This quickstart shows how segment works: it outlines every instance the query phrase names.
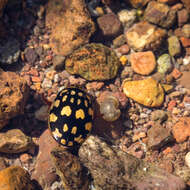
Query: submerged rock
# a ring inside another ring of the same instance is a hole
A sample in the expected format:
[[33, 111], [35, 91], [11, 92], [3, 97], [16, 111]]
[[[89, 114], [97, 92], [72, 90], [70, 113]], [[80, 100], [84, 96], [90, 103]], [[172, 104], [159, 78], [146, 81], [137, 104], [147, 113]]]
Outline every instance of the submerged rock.
[[112, 147], [107, 144], [101, 140], [97, 137], [91, 135], [82, 145], [79, 150], [79, 156], [82, 163], [87, 167], [90, 172], [92, 176], [94, 181], [94, 185], [97, 190], [116, 190], [114, 189], [121, 190], [126, 189], [130, 190], [134, 189], [139, 190], [155, 189], [160, 190], [185, 190], [185, 184], [183, 180], [178, 177], [174, 176], [159, 168], [155, 166], [138, 159], [133, 156], [122, 151], [116, 147]]
[[3, 190], [25, 190], [23, 189], [31, 190], [35, 190], [35, 188], [32, 184], [32, 181], [30, 179], [29, 173], [25, 170], [22, 168], [18, 166], [11, 166], [7, 168], [0, 171], [0, 189]]
[[94, 33], [95, 29], [94, 23], [93, 22], [83, 0], [67, 0], [63, 2], [62, 0], [56, 0], [54, 1], [48, 1], [46, 12], [46, 26], [51, 29], [50, 40], [50, 45], [56, 54], [60, 54], [65, 56], [69, 54], [75, 49], [84, 44], [88, 43], [90, 36]]
[[116, 55], [114, 51], [105, 46], [101, 44], [92, 43], [84, 46], [76, 50], [70, 55], [66, 58], [65, 63], [65, 69], [71, 74], [77, 74], [88, 80], [106, 80], [111, 79], [115, 77], [119, 68], [120, 64], [119, 58]]
[[28, 97], [29, 89], [25, 80], [14, 72], [3, 72], [1, 69], [0, 72], [0, 128], [4, 127], [7, 124], [9, 120], [10, 119], [22, 113], [23, 113], [25, 104]]
[[64, 189], [71, 190], [87, 190], [89, 185], [89, 181], [87, 175], [86, 169], [82, 166], [77, 156], [76, 156], [65, 150], [61, 147], [55, 147], [51, 152], [51, 157], [56, 169], [57, 174], [59, 175], [62, 181]]
[[18, 153], [26, 151], [30, 149], [33, 144], [32, 139], [24, 134], [21, 130], [17, 129], [11, 129], [13, 130], [9, 130], [5, 133], [0, 133], [0, 140], [1, 138], [0, 145], [0, 152], [7, 153]]
[[147, 79], [135, 81], [124, 81], [123, 88], [123, 90], [127, 97], [128, 97], [138, 102], [139, 103], [144, 105], [148, 107], [157, 107], [161, 106], [164, 100], [164, 90], [160, 84], [155, 80], [151, 78], [147, 78]]
[[161, 44], [164, 38], [167, 35], [166, 30], [160, 28], [156, 26], [145, 21], [141, 21], [141, 22], [135, 24], [125, 33], [127, 41], [130, 47], [137, 51], [150, 50], [156, 50]]

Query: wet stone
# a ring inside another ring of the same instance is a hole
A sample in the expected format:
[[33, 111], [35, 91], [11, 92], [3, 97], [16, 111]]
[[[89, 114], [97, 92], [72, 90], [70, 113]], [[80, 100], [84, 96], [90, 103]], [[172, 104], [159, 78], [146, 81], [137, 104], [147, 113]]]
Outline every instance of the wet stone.
[[159, 26], [168, 28], [172, 26], [173, 25], [176, 18], [176, 14], [175, 10], [170, 9], [170, 7], [168, 5], [154, 1], [151, 1], [148, 5], [145, 11], [144, 18], [145, 16], [145, 20], [149, 21], [151, 23], [159, 25]]
[[148, 75], [153, 72], [156, 66], [156, 62], [155, 57], [152, 51], [145, 51], [147, 52], [142, 52], [132, 53], [130, 56], [131, 65], [134, 71], [139, 74], [144, 75]]
[[31, 48], [26, 48], [24, 54], [26, 61], [30, 63], [30, 64], [34, 64], [37, 60], [38, 59], [38, 55], [35, 51], [35, 49]]
[[51, 152], [51, 156], [53, 163], [55, 166], [57, 174], [60, 176], [64, 189], [71, 190], [87, 190], [89, 185], [89, 182], [86, 169], [82, 166], [80, 162], [78, 157], [72, 154], [63, 148], [61, 147], [55, 147]]
[[172, 140], [172, 137], [169, 130], [165, 128], [158, 124], [153, 125], [150, 129], [149, 129], [147, 134], [148, 138], [148, 147], [151, 149], [155, 150], [159, 149]]
[[84, 78], [84, 79], [92, 81], [93, 80], [106, 80], [114, 78], [117, 74], [120, 64], [119, 60], [114, 51], [105, 46], [101, 44], [92, 43], [84, 46], [76, 50], [70, 55], [66, 58], [65, 63], [65, 69], [71, 74], [77, 74]]
[[1, 138], [0, 145], [0, 152], [7, 153], [18, 153], [23, 152], [28, 150], [32, 147], [33, 143], [31, 138], [25, 135], [21, 130], [17, 129], [11, 129], [13, 130], [9, 130], [6, 132], [1, 132], [0, 135], [0, 140]]
[[155, 50], [160, 47], [161, 44], [166, 35], [166, 30], [160, 28], [145, 21], [141, 21], [133, 25], [125, 34], [127, 41], [128, 45], [132, 48], [137, 51], [150, 50], [152, 51]]

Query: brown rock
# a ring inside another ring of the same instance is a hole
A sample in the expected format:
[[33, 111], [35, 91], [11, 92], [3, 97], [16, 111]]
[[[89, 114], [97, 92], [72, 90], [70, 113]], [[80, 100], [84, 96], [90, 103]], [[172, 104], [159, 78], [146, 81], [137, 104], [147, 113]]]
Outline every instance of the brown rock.
[[32, 139], [24, 134], [21, 130], [17, 129], [11, 129], [13, 130], [9, 130], [5, 133], [0, 133], [0, 152], [9, 153], [18, 153], [26, 151], [31, 147], [33, 143], [32, 144]]
[[189, 12], [190, 14], [190, 4], [189, 0], [181, 0], [182, 2]]
[[172, 137], [169, 130], [165, 128], [158, 124], [155, 124], [155, 125], [151, 127], [148, 131], [147, 135], [148, 137], [148, 147], [155, 150], [155, 149], [159, 149], [169, 142], [170, 141], [172, 140]]
[[56, 141], [53, 138], [49, 130], [50, 129], [46, 129], [40, 137], [39, 142], [39, 152], [37, 158], [34, 173], [33, 171], [31, 178], [37, 180], [40, 185], [44, 188], [45, 188], [49, 189], [51, 185], [56, 179], [57, 177], [56, 178], [55, 168], [52, 162], [50, 155], [51, 150], [58, 145]]
[[25, 170], [18, 166], [12, 166], [0, 171], [0, 189], [3, 190], [35, 190], [34, 186], [33, 186], [31, 181], [30, 178], [29, 173]]
[[0, 70], [0, 122], [0, 129], [6, 124], [8, 123], [8, 120], [14, 117], [19, 114], [23, 113], [25, 104], [27, 99], [29, 90], [25, 80], [21, 77], [15, 73], [11, 72], [4, 72]]
[[[185, 190], [185, 184], [181, 178], [175, 176], [170, 174], [163, 170], [162, 170], [155, 166], [148, 163], [143, 162], [142, 160], [138, 159], [133, 156], [122, 151], [116, 147], [110, 146], [98, 138], [98, 137], [90, 135], [87, 139], [82, 145], [79, 150], [79, 156], [81, 161], [88, 169], [93, 177], [94, 185], [97, 190], [103, 189], [115, 190], [115, 189], [120, 190], [126, 189], [131, 190], [131, 189], [142, 190], [152, 189], [165, 190]], [[161, 184], [158, 188], [157, 184]]]
[[71, 190], [87, 190], [89, 185], [89, 180], [87, 176], [87, 172], [86, 170], [81, 164], [78, 157], [65, 150], [61, 147], [54, 148], [51, 152], [51, 157], [55, 166], [57, 174], [59, 175], [62, 181], [64, 189]]
[[131, 5], [135, 8], [141, 8], [145, 6], [150, 0], [124, 0], [128, 3], [129, 1]]
[[168, 4], [175, 4], [179, 2], [179, 0], [157, 0], [158, 2]]
[[139, 74], [144, 75], [148, 75], [153, 72], [156, 66], [156, 62], [155, 57], [152, 51], [148, 51], [146, 52], [142, 52], [132, 53], [130, 56], [131, 65], [134, 71]]
[[5, 158], [0, 157], [0, 171], [6, 168], [6, 163], [4, 159]]
[[112, 13], [108, 13], [110, 14], [106, 14], [100, 17], [98, 17], [97, 22], [101, 32], [104, 38], [105, 37], [115, 37], [121, 33], [122, 31], [122, 26], [120, 21], [117, 16], [118, 15], [116, 15]]
[[88, 43], [90, 37], [95, 30], [95, 27], [93, 22], [91, 19], [87, 9], [83, 0], [67, 0], [63, 2], [61, 0], [57, 0], [55, 1], [48, 1], [48, 3], [46, 11], [46, 26], [50, 28], [51, 32], [50, 39], [50, 45], [55, 53], [57, 54], [61, 54], [65, 56], [71, 53], [73, 50], [86, 43]]
[[176, 16], [176, 12], [175, 10], [171, 10], [169, 6], [165, 4], [154, 1], [151, 1], [148, 5], [145, 11], [144, 17], [145, 19], [146, 20], [154, 24], [160, 25], [160, 26], [168, 28], [172, 26], [174, 23]]
[[115, 52], [109, 48], [101, 44], [92, 43], [84, 46], [76, 50], [70, 55], [66, 58], [65, 63], [65, 69], [71, 74], [77, 74], [88, 80], [106, 80], [114, 78], [116, 75], [120, 65], [119, 58], [117, 57]]
[[180, 118], [178, 122], [173, 126], [172, 132], [174, 137], [178, 143], [182, 143], [183, 142], [189, 137], [190, 137], [190, 117], [184, 117]]
[[125, 33], [128, 44], [130, 47], [135, 48], [133, 49], [137, 51], [150, 50], [156, 50], [161, 44], [163, 39], [166, 35], [166, 30], [159, 28], [154, 25], [147, 23], [149, 22], [143, 21], [136, 24], [135, 24]]
[[178, 24], [179, 27], [183, 26], [186, 22], [187, 24], [187, 22], [189, 18], [189, 14], [187, 10], [185, 9], [181, 9], [183, 10], [180, 10], [177, 12]]

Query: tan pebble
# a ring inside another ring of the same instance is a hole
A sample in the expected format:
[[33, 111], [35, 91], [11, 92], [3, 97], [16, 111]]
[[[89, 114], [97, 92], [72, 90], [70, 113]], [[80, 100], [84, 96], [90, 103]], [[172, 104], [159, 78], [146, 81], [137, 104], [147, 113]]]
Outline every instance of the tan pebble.
[[25, 153], [23, 154], [21, 154], [20, 157], [20, 161], [23, 163], [28, 163], [32, 158], [29, 154]]

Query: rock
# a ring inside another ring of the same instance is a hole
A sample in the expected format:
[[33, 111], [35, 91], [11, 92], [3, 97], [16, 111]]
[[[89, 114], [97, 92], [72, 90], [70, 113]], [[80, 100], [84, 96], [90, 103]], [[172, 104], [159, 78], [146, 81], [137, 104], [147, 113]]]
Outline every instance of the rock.
[[190, 47], [190, 38], [181, 37], [180, 40], [182, 44], [182, 46], [186, 48], [186, 47]]
[[176, 36], [172, 36], [168, 38], [168, 50], [170, 55], [172, 56], [176, 56], [180, 54], [181, 52], [181, 46], [179, 40]]
[[47, 78], [44, 78], [44, 79], [41, 86], [42, 86], [43, 89], [48, 89], [52, 88], [53, 83], [51, 82], [53, 81]]
[[176, 11], [170, 8], [168, 5], [154, 1], [150, 1], [145, 11], [144, 16], [145, 20], [149, 21], [151, 23], [156, 24], [162, 27], [168, 28], [172, 26], [174, 24], [176, 17]]
[[188, 72], [183, 72], [183, 74], [179, 80], [178, 81], [179, 84], [188, 89], [190, 89], [190, 82], [189, 84], [190, 78], [190, 71], [186, 71]]
[[152, 111], [151, 116], [151, 120], [155, 121], [159, 123], [161, 123], [167, 120], [168, 116], [166, 112], [167, 111], [159, 110], [154, 110], [156, 111]]
[[70, 55], [66, 58], [65, 65], [65, 69], [71, 74], [77, 74], [88, 80], [92, 81], [93, 80], [106, 80], [114, 78], [116, 75], [120, 65], [119, 59], [116, 55], [114, 51], [105, 46], [101, 44], [90, 43], [76, 50]]
[[186, 22], [187, 24], [187, 22], [189, 18], [189, 14], [187, 10], [185, 9], [181, 9], [183, 10], [180, 10], [177, 12], [178, 24], [179, 27], [183, 26]]
[[28, 97], [29, 91], [29, 89], [27, 85], [25, 80], [14, 72], [3, 72], [1, 69], [0, 71], [0, 118], [0, 129], [6, 125], [10, 119], [22, 113], [23, 113], [25, 104]]
[[56, 55], [55, 57], [54, 55], [53, 61], [53, 65], [54, 69], [58, 71], [63, 69], [64, 68], [64, 64], [65, 56], [60, 55]]
[[53, 138], [49, 130], [50, 129], [46, 129], [40, 137], [39, 142], [39, 152], [37, 156], [35, 168], [34, 172], [32, 174], [31, 178], [37, 180], [40, 185], [46, 190], [46, 189], [49, 190], [51, 185], [55, 181], [57, 177], [54, 166], [51, 159], [50, 153], [54, 147], [55, 147], [58, 145], [56, 141]]
[[139, 74], [144, 75], [148, 75], [153, 72], [156, 66], [156, 62], [155, 57], [152, 51], [149, 51], [145, 52], [139, 52], [130, 54], [130, 57], [131, 65], [134, 71]]
[[49, 1], [47, 5], [46, 14], [46, 26], [51, 29], [50, 40], [50, 45], [56, 54], [60, 54], [65, 56], [69, 54], [75, 49], [76, 49], [80, 46], [85, 44], [88, 43], [90, 36], [94, 33], [95, 29], [95, 25], [91, 19], [87, 9], [86, 8], [85, 2], [82, 0], [74, 0], [72, 1], [66, 0], [63, 4], [61, 0], [57, 0], [55, 1]]
[[153, 125], [150, 129], [149, 129], [147, 133], [148, 139], [148, 147], [153, 150], [157, 150], [161, 148], [166, 144], [172, 140], [172, 135], [171, 135], [169, 130], [166, 128], [165, 128], [158, 124]]
[[0, 171], [0, 189], [5, 190], [23, 190], [25, 189], [30, 190], [35, 190], [35, 189], [30, 179], [29, 173], [25, 170], [22, 168], [18, 166], [11, 166], [5, 169]]
[[126, 42], [126, 40], [125, 35], [121, 34], [123, 35], [120, 35], [113, 40], [113, 44], [114, 48], [117, 48], [125, 44]]
[[[122, 55], [125, 55], [129, 53], [130, 50], [128, 45], [126, 44], [123, 45], [116, 49], [116, 51]], [[126, 61], [123, 61], [125, 62], [123, 63], [127, 62], [128, 59], [126, 59]], [[121, 63], [122, 61], [121, 60], [121, 56], [120, 59]], [[123, 64], [123, 66], [124, 65], [126, 64]], [[122, 57], [123, 57], [124, 56], [122, 56]]]
[[174, 137], [177, 142], [180, 143], [184, 142], [189, 136], [190, 138], [190, 117], [183, 117], [178, 119], [180, 120], [173, 126], [172, 131]]
[[166, 35], [166, 30], [162, 29], [145, 21], [138, 22], [140, 23], [135, 24], [125, 33], [128, 44], [130, 47], [137, 51], [150, 50], [152, 51], [157, 49], [161, 45], [162, 41]]
[[162, 74], [166, 74], [171, 71], [173, 66], [172, 63], [171, 58], [169, 54], [162, 54], [162, 55], [158, 57], [157, 64], [158, 62], [157, 71]]
[[144, 105], [148, 107], [157, 107], [161, 106], [164, 100], [164, 91], [162, 87], [158, 82], [151, 78], [147, 78], [147, 79], [135, 81], [124, 81], [123, 88], [123, 90], [127, 97], [128, 97], [138, 102], [139, 103]]
[[126, 0], [125, 0], [128, 4], [128, 2], [135, 8], [141, 8], [145, 6], [150, 0], [128, 0], [130, 1]]
[[8, 132], [4, 132], [0, 133], [0, 152], [7, 153], [17, 153], [24, 152], [30, 149], [33, 144], [32, 139], [24, 134], [21, 130], [17, 129], [13, 129], [11, 130], [6, 131]]
[[190, 24], [185, 24], [182, 28], [182, 30], [184, 37], [189, 38], [190, 38]]
[[97, 23], [99, 27], [101, 34], [103, 37], [104, 38], [109, 38], [107, 39], [112, 38], [118, 36], [120, 33], [121, 35], [122, 30], [122, 26], [120, 21], [117, 16], [118, 15], [116, 15], [112, 13], [107, 13], [109, 14], [104, 14], [104, 15], [97, 18]]
[[94, 185], [97, 190], [103, 189], [107, 190], [108, 189], [113, 190], [115, 189], [120, 190], [125, 189], [132, 190], [130, 189], [145, 190], [149, 189], [168, 190], [185, 190], [185, 184], [183, 180], [178, 177], [174, 176], [159, 168], [155, 166], [138, 159], [133, 156], [122, 151], [116, 147], [110, 146], [98, 138], [98, 137], [90, 135], [87, 139], [82, 145], [79, 150], [79, 157], [82, 163], [87, 167], [91, 174], [94, 181]]
[[18, 61], [21, 51], [20, 48], [20, 44], [18, 40], [13, 38], [11, 38], [7, 40], [0, 45], [0, 65], [10, 65]]
[[35, 118], [41, 121], [47, 121], [48, 119], [48, 114], [49, 106], [47, 105], [42, 105], [39, 109], [35, 111]]
[[181, 0], [184, 5], [189, 12], [190, 14], [190, 5], [189, 0]]
[[64, 189], [71, 190], [87, 190], [89, 185], [89, 179], [88, 179], [86, 170], [81, 164], [78, 157], [65, 150], [61, 147], [56, 147], [58, 148], [54, 148], [51, 152], [51, 157], [56, 169], [57, 174], [60, 176]]
[[0, 171], [6, 168], [6, 163], [3, 157], [0, 157]]
[[24, 52], [24, 54], [25, 58], [28, 63], [33, 64], [37, 61], [38, 57], [38, 54], [36, 53], [34, 48], [26, 48]]
[[188, 152], [185, 156], [185, 161], [186, 165], [190, 168], [190, 152]]
[[118, 15], [120, 21], [125, 29], [127, 29], [133, 25], [135, 21], [137, 16], [136, 15], [136, 10], [133, 9], [131, 10], [124, 9], [122, 10], [120, 12], [119, 11], [117, 15]]

